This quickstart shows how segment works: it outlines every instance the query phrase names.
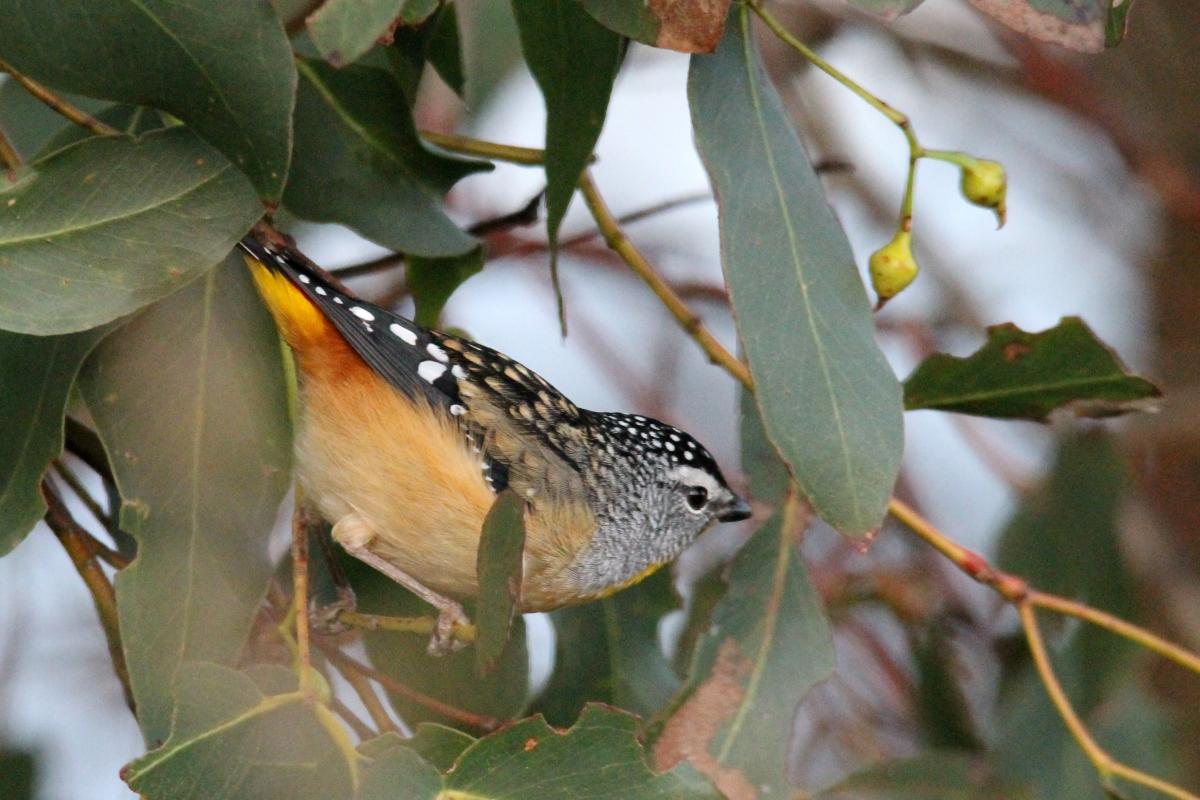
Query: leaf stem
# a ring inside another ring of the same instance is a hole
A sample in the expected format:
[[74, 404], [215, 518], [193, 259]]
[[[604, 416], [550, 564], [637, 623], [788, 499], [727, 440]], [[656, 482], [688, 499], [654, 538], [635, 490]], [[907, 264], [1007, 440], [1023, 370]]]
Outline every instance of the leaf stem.
[[351, 666], [344, 660], [338, 659], [334, 647], [317, 640], [317, 646], [331, 663], [343, 676], [359, 698], [380, 733], [389, 732], [400, 733], [400, 729], [389, 714], [365, 675]]
[[608, 207], [593, 181], [589, 171], [585, 170], [580, 179], [579, 186], [586, 203], [606, 243], [650, 288], [689, 336], [699, 344], [712, 362], [723, 368], [748, 389], [753, 388], [749, 368], [729, 352], [708, 330], [698, 315], [694, 313], [630, 241]]
[[48, 479], [42, 479], [41, 494], [47, 506], [45, 520], [63, 546], [90, 593], [101, 622], [114, 671], [121, 684], [127, 705], [136, 717], [136, 704], [134, 699], [120, 635], [118, 613], [114, 588], [94, 558], [93, 550], [88, 540], [92, 538], [75, 520]]
[[381, 672], [348, 656], [332, 647], [323, 647], [322, 651], [344, 675], [348, 668], [380, 684], [384, 689], [443, 716], [461, 723], [486, 731], [493, 731], [501, 725], [501, 720], [491, 716], [478, 714], [452, 706], [402, 684]]
[[[86, 489], [76, 475], [61, 459], [55, 458], [51, 463], [56, 473], [88, 510], [91, 515], [115, 538], [117, 527], [111, 515], [105, 513], [96, 500]], [[100, 558], [113, 568], [119, 570], [129, 566], [130, 560], [89, 534], [91, 552]]]
[[544, 150], [502, 144], [459, 135], [424, 130], [419, 133], [424, 140], [442, 149], [458, 153], [503, 161], [520, 165], [537, 166], [544, 163]]
[[58, 95], [47, 87], [18, 71], [0, 58], [0, 71], [6, 72], [33, 96], [73, 123], [101, 136], [119, 136], [121, 132], [81, 110]]
[[293, 593], [291, 606], [294, 616], [296, 649], [295, 653], [300, 690], [312, 698], [316, 693], [312, 672], [308, 607], [309, 585], [308, 562], [308, 537], [309, 527], [302, 494], [297, 486], [292, 525], [292, 550]]
[[1036, 669], [1053, 703], [1071, 734], [1101, 776], [1102, 782], [1107, 784], [1110, 777], [1115, 776], [1137, 783], [1179, 800], [1200, 800], [1198, 796], [1173, 784], [1126, 765], [1115, 759], [1096, 742], [1072, 706], [1054, 671], [1039, 630], [1034, 603], [1028, 599], [1017, 604], [1017, 609]]
[[763, 7], [762, 0], [747, 0], [747, 4], [776, 36], [813, 65], [840, 83], [898, 127], [906, 139], [909, 149], [909, 165], [901, 207], [899, 228], [907, 232], [912, 230], [913, 194], [917, 164], [920, 159], [936, 152], [939, 158], [946, 160], [947, 151], [928, 151], [920, 143], [908, 116], [881, 99], [847, 76], [797, 38]]
[[23, 165], [23, 161], [15, 149], [2, 127], [0, 127], [0, 161], [6, 169], [10, 181], [15, 180], [17, 170]]

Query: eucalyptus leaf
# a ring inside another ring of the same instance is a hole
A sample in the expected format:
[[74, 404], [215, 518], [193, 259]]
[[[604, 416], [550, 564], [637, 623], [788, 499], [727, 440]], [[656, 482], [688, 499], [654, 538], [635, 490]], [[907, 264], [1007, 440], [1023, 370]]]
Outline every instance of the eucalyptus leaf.
[[689, 53], [712, 52], [723, 32], [731, 0], [612, 0], [579, 0], [582, 6], [598, 21], [615, 32], [645, 44]]
[[909, 409], [934, 409], [989, 417], [1043, 420], [1053, 411], [1064, 407], [1080, 416], [1107, 417], [1147, 408], [1147, 403], [1162, 394], [1154, 384], [1127, 371], [1116, 356], [1078, 317], [1065, 317], [1056, 327], [1037, 333], [1027, 333], [1011, 323], [987, 328], [987, 343], [965, 359], [939, 353], [926, 358], [904, 383], [905, 406]]
[[1133, 1], [1117, 2], [1110, 0], [969, 0], [976, 8], [1011, 28], [1036, 40], [1057, 44], [1077, 51], [1097, 52], [1117, 44], [1124, 38]]
[[271, 574], [267, 553], [268, 534], [289, 479], [290, 437], [284, 379], [277, 334], [238, 257], [230, 260], [154, 306], [105, 339], [89, 358], [80, 377], [81, 390], [109, 456], [122, 500], [118, 524], [138, 540], [138, 559], [117, 575], [115, 586], [122, 639], [142, 732], [151, 746], [167, 737], [172, 710], [171, 687], [178, 664], [190, 659], [232, 664], [237, 660]]
[[380, 38], [388, 37], [394, 26], [420, 24], [438, 8], [438, 0], [326, 0], [307, 19], [307, 27], [313, 43], [324, 58], [334, 67], [342, 67], [357, 60]]
[[658, 630], [663, 617], [679, 607], [679, 599], [674, 590], [669, 570], [661, 570], [637, 585], [598, 601], [552, 612], [556, 635], [555, 668], [549, 683], [538, 699], [534, 710], [541, 712], [550, 724], [561, 727], [573, 723], [587, 702], [602, 702], [648, 719], [668, 704], [680, 684], [659, 643]]
[[808, 690], [831, 674], [835, 665], [830, 631], [819, 597], [810, 583], [795, 543], [801, 513], [794, 497], [748, 541], [732, 564], [728, 589], [715, 608], [708, 629], [702, 633], [680, 698], [653, 745], [654, 762], [661, 770], [686, 757], [726, 795], [783, 799], [793, 796], [786, 779], [788, 752], [796, 706]]
[[73, 332], [102, 325], [175, 291], [218, 262], [263, 212], [249, 183], [223, 157], [186, 128], [178, 127], [149, 134], [138, 140], [121, 137], [94, 137], [57, 151], [20, 172], [14, 185], [0, 176], [0, 328], [41, 335]]
[[455, 290], [471, 277], [483, 270], [483, 248], [479, 246], [462, 255], [436, 259], [410, 256], [407, 263], [406, 279], [415, 301], [414, 322], [425, 327], [437, 328], [443, 308]]
[[431, 258], [466, 254], [479, 243], [456, 226], [443, 212], [441, 198], [456, 181], [469, 174], [491, 168], [488, 163], [453, 158], [428, 151], [418, 136], [403, 90], [387, 71], [356, 65], [338, 71], [321, 61], [301, 59], [297, 62], [301, 76], [296, 115], [296, 161], [284, 198], [285, 208], [307, 220], [342, 223], [381, 245], [410, 254]]
[[520, 35], [521, 46], [530, 69], [543, 95], [546, 109], [545, 154], [547, 225], [552, 251], [556, 246], [558, 229], [570, 203], [580, 176], [590, 158], [603, 126], [612, 89], [620, 64], [622, 52], [621, 37], [600, 25], [580, 7], [578, 0], [511, 0]]
[[0, 331], [0, 419], [4, 423], [0, 435], [0, 555], [4, 555], [19, 543], [45, 513], [46, 507], [39, 490], [39, 485], [51, 459], [62, 453], [64, 439], [64, 416], [69, 393], [84, 360], [108, 329], [100, 328], [73, 334], [39, 337]]
[[206, 5], [159, 0], [57, 0], [49, 5], [41, 0], [0, 0], [0, 56], [19, 70], [56, 89], [134, 105], [149, 105], [167, 111], [184, 121], [248, 176], [263, 199], [277, 201], [286, 180], [291, 152], [291, 123], [296, 83], [291, 50], [281, 24], [268, 3], [242, 0], [222, 4], [219, 14]]
[[519, 603], [523, 575], [525, 532], [524, 522], [525, 500], [511, 489], [505, 489], [496, 498], [484, 520], [478, 549], [476, 570], [479, 584], [479, 592], [475, 620], [477, 635], [474, 645], [476, 673], [487, 675], [498, 663], [510, 638], [513, 619]]
[[[124, 767], [122, 777], [144, 800], [206, 800], [230, 796], [258, 800], [325, 800], [352, 797], [352, 774], [344, 752], [318, 717], [332, 712], [306, 703], [304, 694], [296, 690], [294, 676], [282, 667], [256, 668], [275, 674], [254, 678], [218, 664], [190, 661], [180, 666], [176, 690], [176, 707], [169, 738], [162, 745]], [[264, 695], [261, 682], [293, 685], [291, 692]]]
[[688, 88], [696, 141], [718, 199], [723, 264], [739, 331], [756, 388], [756, 397], [767, 433], [816, 510], [832, 527], [851, 535], [863, 535], [879, 526], [899, 470], [903, 439], [900, 387], [875, 342], [874, 320], [845, 234], [832, 214], [819, 181], [760, 62], [751, 32], [749, 7], [739, 4], [733, 10], [716, 54], [692, 57]]

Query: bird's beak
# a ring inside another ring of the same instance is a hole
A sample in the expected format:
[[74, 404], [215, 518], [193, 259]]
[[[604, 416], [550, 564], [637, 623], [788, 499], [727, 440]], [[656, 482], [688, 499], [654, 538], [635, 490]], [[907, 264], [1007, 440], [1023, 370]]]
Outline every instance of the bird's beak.
[[734, 503], [718, 515], [717, 519], [722, 522], [736, 522], [745, 520], [751, 517], [752, 513], [751, 505], [742, 497], [736, 497]]

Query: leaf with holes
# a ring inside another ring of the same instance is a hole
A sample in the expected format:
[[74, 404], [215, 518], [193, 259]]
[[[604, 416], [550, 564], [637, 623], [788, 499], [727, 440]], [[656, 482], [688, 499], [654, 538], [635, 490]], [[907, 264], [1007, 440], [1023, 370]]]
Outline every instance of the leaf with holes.
[[546, 110], [545, 153], [547, 228], [553, 249], [559, 227], [573, 196], [577, 182], [590, 157], [603, 126], [612, 89], [621, 60], [622, 48], [621, 38], [599, 24], [581, 8], [577, 0], [511, 0], [524, 55], [544, 98]]
[[658, 628], [665, 615], [679, 608], [679, 598], [673, 587], [669, 570], [663, 569], [638, 584], [599, 601], [553, 612], [556, 648], [555, 667], [550, 681], [536, 702], [534, 710], [543, 713], [550, 724], [558, 727], [571, 725], [587, 702], [601, 702], [637, 714], [645, 720], [667, 705], [680, 684], [659, 643]]
[[420, 24], [438, 8], [438, 0], [327, 0], [305, 21], [313, 43], [324, 58], [334, 67], [342, 67], [357, 60], [380, 38], [389, 36], [394, 27]]
[[138, 557], [115, 581], [120, 627], [140, 724], [148, 743], [166, 738], [172, 710], [171, 686], [176, 669], [185, 659], [235, 663], [271, 574], [266, 537], [288, 483], [290, 438], [284, 377], [275, 327], [259, 302], [241, 259], [232, 259], [148, 310], [105, 339], [85, 364], [79, 384], [110, 459], [122, 500], [119, 525], [138, 540]]
[[475, 669], [478, 674], [486, 675], [497, 665], [509, 641], [514, 616], [519, 603], [523, 574], [525, 531], [524, 522], [525, 500], [511, 489], [505, 489], [497, 497], [484, 520], [477, 556], [476, 570], [479, 584], [479, 593], [476, 609]]
[[5, 554], [18, 544], [43, 515], [46, 509], [38, 487], [51, 459], [62, 453], [64, 437], [64, 415], [70, 389], [85, 358], [109, 328], [99, 328], [74, 334], [40, 337], [0, 331], [0, 419], [4, 420], [5, 435], [0, 436], [0, 555]]
[[622, 0], [580, 0], [581, 4], [590, 14], [607, 27], [625, 36], [645, 44], [690, 53], [708, 53], [714, 50], [724, 30], [730, 0]]
[[1066, 317], [1052, 329], [1030, 334], [1010, 323], [988, 328], [986, 344], [965, 359], [939, 353], [926, 358], [904, 383], [905, 404], [908, 409], [934, 409], [989, 417], [1043, 420], [1054, 410], [1066, 408], [1078, 416], [1107, 417], [1144, 409], [1162, 393], [1144, 378], [1128, 373], [1114, 353], [1077, 317]]
[[218, 153], [184, 127], [149, 134], [138, 141], [121, 137], [93, 137], [51, 154], [20, 173], [14, 185], [0, 175], [0, 328], [41, 335], [75, 332], [101, 325], [165, 296], [220, 261], [262, 211], [247, 180]]
[[289, 671], [279, 666], [260, 666], [243, 673], [214, 663], [188, 662], [180, 666], [176, 688], [176, 708], [169, 737], [163, 744], [127, 765], [120, 773], [127, 784], [145, 800], [207, 800], [220, 797], [275, 798], [282, 800], [322, 800], [351, 797], [354, 764], [346, 759], [353, 752], [339, 722], [325, 706], [308, 702]]
[[267, 2], [225, 3], [218, 14], [206, 5], [165, 0], [58, 0], [50, 4], [37, 0], [0, 0], [0, 56], [19, 70], [56, 89], [134, 105], [147, 105], [165, 110], [184, 121], [244, 172], [265, 200], [277, 201], [286, 181], [291, 150], [291, 123], [296, 83], [291, 49], [279, 20]]
[[808, 690], [832, 673], [834, 666], [831, 634], [820, 601], [809, 580], [796, 545], [798, 528], [804, 522], [799, 500], [792, 495], [779, 513], [749, 540], [732, 564], [728, 589], [715, 608], [709, 628], [701, 635], [682, 694], [653, 745], [654, 765], [663, 770], [686, 758], [729, 797], [791, 797], [786, 779], [787, 759], [796, 706]]
[[900, 387], [875, 342], [874, 320], [845, 234], [832, 214], [819, 181], [758, 58], [750, 29], [750, 8], [739, 4], [732, 12], [724, 38], [713, 56], [693, 56], [688, 89], [697, 144], [718, 198], [723, 263], [741, 338], [756, 387], [756, 397], [767, 433], [817, 511], [830, 524], [846, 534], [861, 535], [879, 526], [899, 470], [903, 439]]
[[446, 157], [427, 150], [419, 138], [405, 96], [393, 77], [384, 70], [354, 65], [338, 71], [321, 61], [300, 59], [297, 63], [301, 76], [296, 115], [296, 163], [283, 202], [296, 215], [310, 220], [343, 224], [385, 247], [426, 258], [462, 255], [478, 246], [478, 241], [458, 228], [443, 212], [441, 198], [453, 184], [466, 175], [491, 168], [487, 163]]
[[1013, 29], [1034, 39], [1052, 43], [1083, 52], [1097, 52], [1120, 43], [1126, 33], [1129, 13], [1134, 0], [969, 0], [975, 7]]

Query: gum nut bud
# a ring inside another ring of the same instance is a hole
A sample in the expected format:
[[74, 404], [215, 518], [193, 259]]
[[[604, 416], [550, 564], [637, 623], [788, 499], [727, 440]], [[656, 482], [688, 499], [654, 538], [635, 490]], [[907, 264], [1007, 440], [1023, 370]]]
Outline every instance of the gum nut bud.
[[881, 303], [893, 297], [908, 286], [915, 278], [920, 268], [911, 253], [911, 234], [900, 230], [891, 241], [873, 253], [869, 260], [869, 271], [872, 283]]
[[1001, 227], [1005, 220], [1005, 206], [1007, 179], [1004, 168], [999, 162], [988, 160], [977, 160], [967, 166], [963, 167], [961, 175], [961, 192], [973, 204], [995, 210]]

